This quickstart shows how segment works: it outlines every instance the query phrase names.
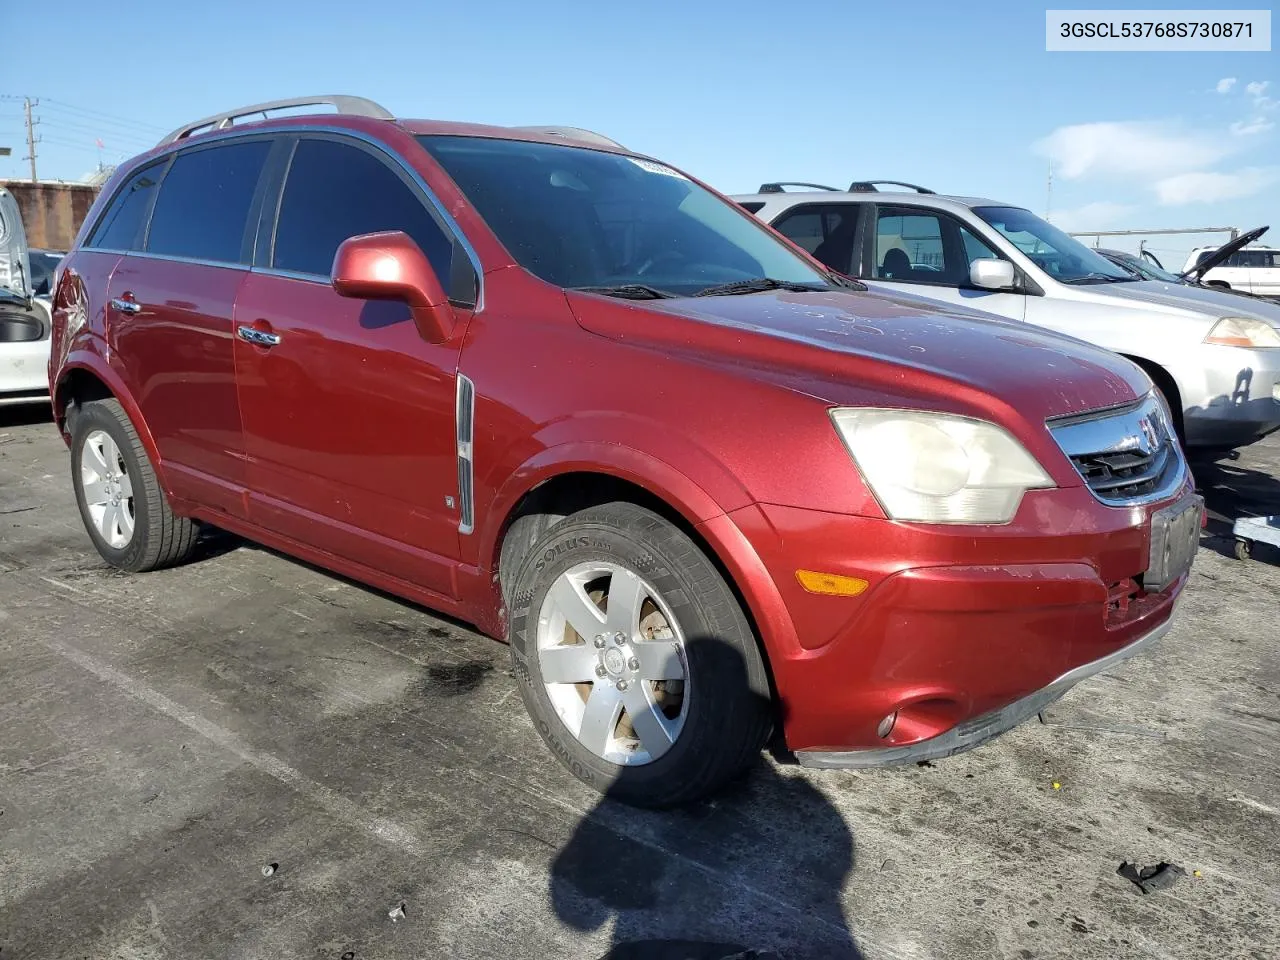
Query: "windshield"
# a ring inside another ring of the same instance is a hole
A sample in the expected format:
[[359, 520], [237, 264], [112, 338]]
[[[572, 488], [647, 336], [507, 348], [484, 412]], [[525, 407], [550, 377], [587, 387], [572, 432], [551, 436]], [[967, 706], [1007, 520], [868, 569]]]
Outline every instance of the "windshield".
[[1129, 273], [1054, 226], [1025, 209], [1009, 207], [974, 207], [973, 212], [997, 230], [1054, 280], [1066, 283], [1097, 283], [1133, 281], [1134, 277]]
[[1126, 261], [1133, 264], [1142, 276], [1148, 279], [1174, 283], [1182, 283], [1185, 282], [1175, 275], [1156, 266], [1149, 261], [1141, 258], [1126, 258]]
[[829, 279], [790, 250], [754, 218], [666, 166], [653, 161], [579, 147], [497, 139], [427, 135], [417, 138], [468, 198], [514, 259], [537, 277], [561, 287], [643, 290], [687, 296], [718, 285], [764, 278], [825, 289]]

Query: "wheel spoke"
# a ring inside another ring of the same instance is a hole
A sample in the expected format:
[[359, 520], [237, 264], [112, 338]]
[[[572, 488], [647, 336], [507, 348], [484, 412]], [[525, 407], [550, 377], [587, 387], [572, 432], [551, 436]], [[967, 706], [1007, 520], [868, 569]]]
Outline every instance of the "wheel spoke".
[[120, 509], [118, 504], [107, 502], [102, 517], [99, 522], [99, 529], [107, 543], [113, 546], [117, 536]]
[[540, 649], [538, 653], [539, 670], [545, 683], [579, 683], [594, 679], [597, 660], [595, 648], [589, 643], [570, 645], [566, 644]]
[[621, 697], [636, 734], [645, 750], [655, 759], [665, 753], [673, 744], [678, 732], [675, 725], [663, 715], [657, 705], [652, 699], [648, 683], [635, 683]]
[[684, 665], [679, 655], [679, 645], [672, 641], [645, 641], [634, 643], [631, 648], [635, 656], [640, 662], [639, 675], [648, 680], [685, 680], [686, 673]]
[[114, 440], [108, 435], [104, 435], [103, 444], [103, 457], [112, 473], [120, 471], [121, 467], [121, 459], [118, 447]]
[[122, 498], [132, 498], [133, 494], [131, 476], [126, 472], [121, 474], [119, 485]]
[[604, 629], [604, 614], [586, 595], [581, 585], [567, 576], [560, 576], [552, 588], [552, 599], [558, 611], [575, 631], [588, 643]]
[[84, 496], [86, 504], [97, 505], [107, 502], [108, 499], [105, 481], [98, 479], [83, 483]]
[[118, 507], [118, 517], [121, 531], [125, 540], [130, 541], [134, 532], [135, 518], [133, 512], [126, 503], [122, 502]]
[[645, 588], [639, 577], [630, 571], [616, 568], [610, 579], [607, 607], [607, 631], [611, 633], [620, 632], [630, 641], [638, 634], [640, 609], [646, 596]]
[[585, 705], [578, 737], [585, 746], [599, 756], [605, 756], [609, 751], [623, 706], [621, 696], [612, 683], [595, 682]]
[[[86, 442], [83, 448], [82, 463], [95, 473], [98, 478], [104, 478], [111, 470], [104, 456], [104, 452], [91, 436]], [[103, 446], [106, 442], [105, 434], [103, 434]]]

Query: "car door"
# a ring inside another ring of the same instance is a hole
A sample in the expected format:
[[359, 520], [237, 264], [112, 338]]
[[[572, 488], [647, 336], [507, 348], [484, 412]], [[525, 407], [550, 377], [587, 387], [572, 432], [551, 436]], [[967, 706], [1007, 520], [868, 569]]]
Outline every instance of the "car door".
[[234, 516], [244, 516], [245, 454], [232, 342], [232, 315], [236, 296], [247, 275], [257, 223], [258, 186], [271, 143], [267, 137], [197, 145], [148, 170], [148, 179], [159, 181], [142, 234], [116, 265], [109, 284], [106, 329], [111, 358], [139, 407], [160, 454], [159, 466], [176, 496]]
[[1280, 296], [1280, 251], [1272, 250], [1258, 251], [1261, 263], [1254, 271], [1251, 289], [1253, 293], [1271, 297]]
[[[477, 279], [459, 249], [459, 271], [454, 271], [455, 240], [438, 221], [421, 186], [398, 160], [363, 142], [335, 135], [309, 134], [295, 139], [280, 191], [277, 221], [263, 233], [275, 239], [259, 246], [259, 261], [237, 299], [235, 355], [249, 466], [251, 520], [286, 537], [453, 597], [453, 568], [459, 554], [458, 448], [455, 421], [458, 358]], [[390, 230], [403, 230], [420, 245], [443, 283], [460, 282], [454, 304], [459, 321], [447, 343], [429, 343], [421, 337], [406, 304], [343, 298], [330, 286], [330, 269], [339, 244], [352, 236]]]
[[995, 291], [976, 287], [970, 283], [970, 264], [977, 259], [1007, 259], [968, 225], [945, 212], [910, 205], [876, 204], [861, 244], [861, 265], [857, 276], [880, 286], [961, 305], [1018, 320], [1025, 319], [1026, 295], [1015, 291]]

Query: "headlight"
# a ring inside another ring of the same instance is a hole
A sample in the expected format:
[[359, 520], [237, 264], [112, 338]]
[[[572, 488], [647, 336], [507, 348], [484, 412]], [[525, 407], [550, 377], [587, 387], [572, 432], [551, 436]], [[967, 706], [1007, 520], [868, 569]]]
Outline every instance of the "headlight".
[[1204, 339], [1204, 343], [1245, 347], [1280, 347], [1280, 333], [1272, 325], [1260, 320], [1241, 317], [1224, 317], [1218, 320]]
[[837, 408], [830, 412], [836, 428], [871, 490], [890, 517], [897, 520], [938, 523], [1001, 524], [1011, 521], [1026, 490], [1055, 486], [1051, 478], [1026, 449], [1003, 428], [987, 422], [952, 415], [892, 409]]

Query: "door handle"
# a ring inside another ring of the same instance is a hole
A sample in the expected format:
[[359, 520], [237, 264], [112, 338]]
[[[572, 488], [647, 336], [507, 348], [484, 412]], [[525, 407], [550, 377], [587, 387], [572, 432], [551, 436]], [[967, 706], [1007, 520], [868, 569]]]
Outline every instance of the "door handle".
[[142, 305], [132, 300], [127, 300], [119, 298], [114, 298], [110, 300], [110, 305], [119, 312], [129, 315], [135, 315], [141, 312]]
[[241, 325], [237, 327], [237, 334], [241, 339], [259, 346], [271, 347], [280, 343], [282, 338], [278, 335], [249, 326]]

